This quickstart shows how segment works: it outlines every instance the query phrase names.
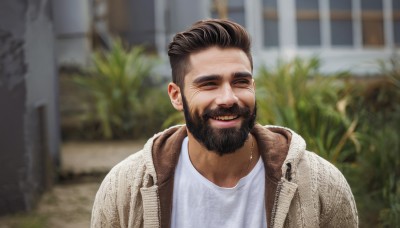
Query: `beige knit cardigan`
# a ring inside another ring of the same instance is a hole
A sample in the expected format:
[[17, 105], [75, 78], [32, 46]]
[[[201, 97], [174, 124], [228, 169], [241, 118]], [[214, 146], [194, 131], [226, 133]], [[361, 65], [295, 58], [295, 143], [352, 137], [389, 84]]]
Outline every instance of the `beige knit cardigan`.
[[[358, 217], [355, 202], [350, 188], [344, 177], [337, 168], [314, 153], [305, 150], [306, 143], [299, 135], [289, 129], [273, 126], [257, 126], [258, 132], [273, 130], [287, 131], [291, 136], [286, 157], [281, 167], [281, 177], [278, 181], [273, 206], [272, 213], [268, 215], [269, 221], [267, 221], [269, 227], [291, 227], [295, 228], [302, 227], [310, 228], [319, 227], [358, 227]], [[127, 227], [131, 228], [142, 227], [148, 228], [157, 227], [169, 227], [169, 218], [162, 218], [162, 214], [168, 214], [169, 209], [161, 206], [163, 200], [159, 198], [163, 194], [162, 183], [159, 184], [157, 179], [162, 177], [156, 174], [155, 163], [164, 161], [153, 161], [154, 153], [154, 142], [160, 138], [170, 138], [177, 134], [179, 139], [185, 137], [184, 132], [179, 135], [175, 132], [183, 132], [184, 126], [176, 126], [155, 135], [147, 142], [142, 150], [128, 157], [113, 168], [104, 179], [96, 195], [92, 212], [91, 227]], [[182, 141], [174, 139], [172, 144], [180, 145]], [[167, 219], [166, 222], [162, 223], [162, 219]], [[286, 175], [291, 174], [289, 179]]]

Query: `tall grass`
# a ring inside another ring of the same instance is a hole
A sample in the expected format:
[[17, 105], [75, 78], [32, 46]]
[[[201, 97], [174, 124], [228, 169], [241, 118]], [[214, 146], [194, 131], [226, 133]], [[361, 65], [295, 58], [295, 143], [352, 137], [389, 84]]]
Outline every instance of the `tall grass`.
[[[89, 123], [85, 125], [98, 125], [98, 131], [99, 137], [106, 139], [130, 138], [143, 135], [149, 129], [154, 132], [156, 124], [162, 125], [163, 115], [154, 116], [155, 113], [164, 113], [168, 115], [170, 110], [165, 104], [169, 102], [165, 97], [160, 95], [158, 87], [161, 83], [154, 83], [153, 69], [157, 64], [157, 59], [145, 53], [144, 48], [140, 46], [136, 46], [131, 48], [125, 48], [120, 40], [115, 40], [112, 46], [111, 50], [96, 51], [93, 57], [93, 67], [87, 70], [86, 75], [80, 75], [75, 78], [75, 82], [88, 92], [91, 97], [91, 102], [87, 105], [93, 108], [92, 112], [88, 112], [84, 122]], [[149, 117], [155, 117], [151, 120]]]
[[349, 107], [349, 114], [355, 118], [358, 118], [360, 123], [356, 130], [363, 136], [360, 138], [362, 148], [360, 153], [357, 157], [357, 164], [349, 175], [353, 186], [355, 186], [355, 195], [358, 205], [362, 227], [400, 227], [400, 59], [393, 59], [389, 62], [380, 62], [382, 76], [372, 80], [367, 80], [367, 83], [353, 82], [349, 82], [349, 87], [352, 94]]
[[276, 68], [271, 70], [263, 66], [256, 77], [257, 95], [257, 100], [259, 108], [259, 113], [258, 118], [259, 122], [266, 124], [274, 124], [288, 127], [299, 133], [304, 137], [309, 149], [319, 154], [335, 164], [342, 165], [342, 162], [349, 162], [354, 161], [354, 157], [359, 147], [357, 136], [354, 130], [357, 125], [357, 120], [349, 119], [346, 114], [347, 95], [343, 91], [344, 85], [343, 81], [339, 80], [345, 77], [346, 73], [340, 73], [333, 75], [322, 75], [319, 71], [320, 62], [316, 57], [309, 60], [296, 59], [290, 62], [280, 62]]

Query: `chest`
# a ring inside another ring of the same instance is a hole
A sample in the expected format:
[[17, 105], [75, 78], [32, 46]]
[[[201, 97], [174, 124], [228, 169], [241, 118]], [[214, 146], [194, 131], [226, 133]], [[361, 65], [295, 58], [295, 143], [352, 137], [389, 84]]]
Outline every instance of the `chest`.
[[205, 178], [188, 162], [181, 158], [177, 166], [174, 177], [173, 199], [171, 223], [172, 227], [256, 227], [266, 227], [265, 190], [265, 171], [261, 160], [251, 172], [245, 177], [241, 179], [235, 187], [231, 188], [223, 188], [216, 185]]

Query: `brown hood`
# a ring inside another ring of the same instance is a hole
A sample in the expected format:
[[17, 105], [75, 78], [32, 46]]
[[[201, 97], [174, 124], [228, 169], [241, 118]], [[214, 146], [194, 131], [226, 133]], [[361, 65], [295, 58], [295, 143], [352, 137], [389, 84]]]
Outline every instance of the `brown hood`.
[[[170, 227], [172, 209], [173, 187], [174, 172], [179, 156], [183, 139], [187, 136], [186, 127], [182, 126], [168, 129], [155, 139], [153, 143], [152, 153], [155, 169], [157, 176], [157, 183], [159, 191], [161, 214], [161, 227]], [[265, 187], [267, 216], [268, 221], [270, 221], [277, 185], [282, 176], [282, 166], [287, 156], [292, 135], [288, 130], [281, 128], [265, 128], [260, 125], [256, 125], [251, 132], [253, 136], [255, 136], [262, 159], [263, 159], [266, 172], [266, 189]]]
[[282, 167], [285, 160], [287, 156], [292, 135], [289, 131], [282, 128], [266, 128], [259, 125], [256, 125], [252, 131], [252, 133], [257, 140], [259, 151], [263, 160], [266, 172], [265, 191], [265, 198], [267, 217], [267, 221], [271, 221], [271, 217], [274, 204], [276, 191], [278, 183], [282, 176]]

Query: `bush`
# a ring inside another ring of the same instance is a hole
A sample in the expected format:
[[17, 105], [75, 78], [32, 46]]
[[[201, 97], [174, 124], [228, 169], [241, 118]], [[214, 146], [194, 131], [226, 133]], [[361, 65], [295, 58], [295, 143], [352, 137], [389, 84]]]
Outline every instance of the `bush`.
[[338, 79], [345, 78], [346, 73], [340, 73], [333, 75], [322, 75], [319, 71], [320, 62], [316, 57], [309, 60], [296, 59], [288, 63], [280, 62], [275, 70], [269, 70], [264, 66], [256, 76], [257, 100], [259, 109], [258, 118], [259, 122], [265, 124], [274, 124], [288, 127], [301, 134], [307, 143], [308, 149], [317, 153], [331, 162], [338, 166], [350, 164], [354, 161], [356, 152], [359, 146], [355, 131], [357, 121], [348, 118], [345, 111], [345, 107], [347, 103], [347, 96], [343, 91], [344, 85], [343, 81]]
[[113, 139], [140, 137], [148, 136], [144, 133], [153, 132], [160, 128], [163, 120], [173, 110], [164, 104], [169, 102], [168, 97], [159, 95], [160, 86], [164, 84], [152, 74], [152, 69], [157, 65], [157, 58], [145, 54], [143, 47], [137, 46], [130, 49], [124, 49], [121, 40], [115, 40], [110, 51], [96, 51], [93, 58], [93, 67], [87, 70], [85, 75], [80, 75], [75, 77], [75, 82], [88, 92], [90, 96], [87, 106], [91, 107], [92, 111], [88, 112], [82, 124], [88, 130], [96, 131], [92, 134], [94, 138]]
[[358, 119], [360, 123], [356, 130], [360, 133], [361, 151], [357, 158], [357, 166], [353, 167], [349, 176], [351, 177], [350, 181], [354, 189], [360, 215], [361, 227], [400, 227], [400, 221], [400, 123], [400, 61], [393, 58], [392, 62], [381, 62], [382, 76], [367, 80], [363, 83], [356, 81], [349, 82], [349, 89], [352, 94], [349, 107], [349, 115]]

